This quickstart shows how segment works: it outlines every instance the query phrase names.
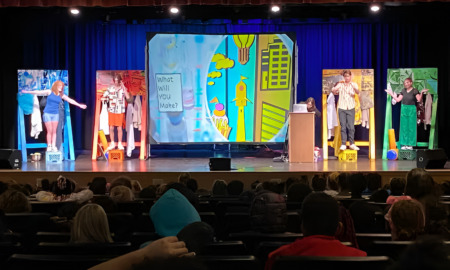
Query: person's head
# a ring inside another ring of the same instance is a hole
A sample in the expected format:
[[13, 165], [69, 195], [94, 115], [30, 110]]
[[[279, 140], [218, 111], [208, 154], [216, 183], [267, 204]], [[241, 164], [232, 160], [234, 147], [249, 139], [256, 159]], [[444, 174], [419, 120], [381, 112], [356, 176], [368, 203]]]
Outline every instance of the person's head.
[[205, 246], [213, 242], [214, 240], [214, 229], [207, 223], [199, 221], [201, 222], [194, 222], [186, 226], [177, 234], [177, 238], [181, 241], [184, 241], [189, 252], [194, 252], [198, 255], [202, 255], [204, 251]]
[[113, 180], [111, 184], [110, 189], [111, 189], [117, 186], [122, 185], [127, 187], [131, 189], [132, 189], [132, 182], [130, 177], [123, 175], [121, 175]]
[[390, 187], [391, 195], [395, 196], [399, 196], [403, 195], [404, 191], [405, 191], [406, 181], [404, 178], [395, 177], [390, 179]]
[[217, 195], [222, 196], [226, 195], [227, 193], [227, 184], [225, 180], [220, 179], [216, 179], [213, 183], [212, 190], [212, 195], [217, 196]]
[[351, 173], [348, 178], [349, 180], [351, 195], [352, 198], [361, 198], [361, 195], [363, 191], [364, 191], [366, 187], [366, 183], [364, 175], [360, 173]]
[[286, 193], [287, 191], [292, 184], [300, 182], [300, 179], [297, 177], [289, 177], [285, 182], [285, 187]]
[[326, 188], [326, 182], [325, 178], [321, 177], [320, 177], [317, 175], [316, 175], [312, 178], [311, 182], [312, 188], [315, 191], [324, 191]]
[[367, 183], [367, 188], [372, 192], [378, 190], [382, 185], [382, 179], [380, 174], [376, 173], [369, 173], [366, 175]]
[[328, 189], [337, 191], [339, 190], [338, 179], [338, 178], [340, 174], [339, 172], [334, 172], [330, 174], [329, 174], [327, 183], [328, 185]]
[[74, 192], [76, 188], [76, 184], [71, 180], [64, 176], [60, 175], [57, 180], [53, 185], [52, 190], [53, 193], [58, 196], [67, 195], [68, 195]]
[[406, 179], [405, 194], [415, 199], [420, 200], [430, 196], [435, 196], [435, 184], [433, 179], [428, 172], [421, 168], [417, 168], [410, 170], [407, 174]]
[[186, 183], [186, 187], [188, 188], [195, 193], [196, 191], [197, 193], [198, 188], [198, 184], [196, 180], [196, 179], [191, 178], [189, 179], [188, 179]]
[[314, 112], [316, 108], [315, 99], [313, 97], [309, 97], [306, 101], [307, 107], [308, 112]]
[[122, 76], [118, 73], [116, 73], [113, 78], [114, 83], [117, 85], [119, 85], [122, 81]]
[[109, 243], [113, 242], [110, 232], [109, 227], [108, 220], [105, 212], [102, 207], [97, 204], [86, 204], [78, 210], [75, 216], [71, 232], [71, 242], [76, 243]]
[[312, 191], [310, 187], [302, 183], [295, 183], [290, 186], [287, 192], [287, 201], [290, 202], [302, 202], [308, 194], [310, 194]]
[[389, 223], [389, 224], [391, 230], [392, 240], [397, 241], [406, 241], [415, 240], [418, 236], [424, 232], [425, 222], [425, 216], [424, 212], [423, 207], [419, 201], [413, 200], [400, 200], [393, 204], [386, 215], [386, 219]]
[[284, 192], [284, 183], [280, 180], [282, 179], [273, 179], [263, 182], [263, 189], [276, 193], [281, 194]]
[[236, 196], [240, 195], [243, 191], [244, 187], [244, 183], [242, 181], [238, 180], [233, 180], [228, 183], [227, 188], [228, 195]]
[[8, 189], [1, 194], [0, 195], [0, 210], [1, 210], [5, 213], [18, 213], [31, 212], [31, 205], [24, 193], [21, 192], [17, 190], [12, 189]]
[[56, 95], [58, 95], [63, 96], [64, 92], [63, 89], [64, 91], [64, 83], [62, 81], [58, 80], [54, 82], [51, 88], [51, 91]]
[[156, 187], [152, 185], [149, 186], [145, 188], [143, 188], [139, 194], [139, 198], [156, 198]]
[[413, 83], [412, 79], [410, 78], [406, 78], [404, 81], [404, 87], [407, 89], [411, 87]]
[[89, 184], [89, 188], [94, 194], [95, 195], [105, 195], [106, 193], [106, 178], [104, 177], [95, 177], [92, 181], [90, 185]]
[[40, 188], [44, 191], [50, 191], [50, 181], [47, 179], [42, 179], [41, 184], [42, 187]]
[[134, 194], [131, 189], [125, 186], [120, 185], [111, 189], [110, 194], [109, 194], [112, 200], [116, 202], [127, 202], [134, 201], [135, 197]]
[[338, 177], [338, 182], [339, 192], [343, 192], [350, 191], [349, 178], [349, 174], [347, 173], [340, 173]]
[[302, 204], [302, 231], [304, 236], [317, 235], [323, 235], [334, 236], [338, 228], [339, 220], [339, 209], [338, 204], [336, 200], [330, 196], [322, 192], [317, 192], [315, 193], [311, 193], [307, 196], [305, 198]]
[[176, 190], [180, 193], [196, 208], [200, 207], [199, 206], [199, 199], [197, 195], [191, 190], [183, 184], [177, 182], [174, 182], [167, 184], [165, 193], [166, 192], [171, 189], [175, 189]]
[[343, 70], [342, 75], [344, 77], [344, 81], [347, 83], [349, 83], [351, 80], [352, 76], [352, 72], [349, 70]]
[[183, 184], [186, 185], [188, 180], [191, 179], [191, 176], [189, 172], [185, 172], [181, 173], [178, 177], [178, 182]]

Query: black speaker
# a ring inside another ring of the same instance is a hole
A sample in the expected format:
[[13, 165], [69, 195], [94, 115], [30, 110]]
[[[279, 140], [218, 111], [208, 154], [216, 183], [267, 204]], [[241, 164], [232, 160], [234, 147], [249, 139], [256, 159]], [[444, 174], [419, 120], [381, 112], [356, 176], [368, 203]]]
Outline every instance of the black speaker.
[[0, 149], [0, 169], [21, 169], [22, 165], [22, 155], [20, 150], [14, 149]]
[[231, 158], [210, 158], [209, 166], [211, 171], [224, 170], [230, 170], [231, 168]]
[[417, 166], [418, 168], [433, 169], [440, 169], [444, 168], [448, 158], [444, 150], [442, 149], [427, 149], [423, 150], [417, 150], [417, 154], [416, 158]]

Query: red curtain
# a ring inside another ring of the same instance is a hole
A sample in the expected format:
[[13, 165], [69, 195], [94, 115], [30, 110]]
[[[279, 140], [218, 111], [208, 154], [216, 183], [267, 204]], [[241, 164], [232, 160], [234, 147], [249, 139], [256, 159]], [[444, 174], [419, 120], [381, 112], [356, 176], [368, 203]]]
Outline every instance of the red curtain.
[[394, 2], [399, 3], [426, 2], [439, 2], [442, 0], [362, 0], [0, 0], [0, 7], [51, 7], [55, 6], [66, 7], [74, 6], [87, 7], [106, 7], [129, 6], [156, 6], [179, 5], [254, 5], [283, 4], [317, 4], [350, 3]]

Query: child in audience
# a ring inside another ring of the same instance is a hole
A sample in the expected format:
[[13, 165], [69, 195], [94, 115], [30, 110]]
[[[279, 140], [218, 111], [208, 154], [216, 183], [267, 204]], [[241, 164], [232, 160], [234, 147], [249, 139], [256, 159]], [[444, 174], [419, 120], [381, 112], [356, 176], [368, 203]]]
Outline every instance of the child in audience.
[[71, 233], [71, 242], [76, 243], [111, 243], [113, 242], [109, 228], [109, 225], [106, 213], [105, 212], [102, 207], [96, 204], [86, 204], [78, 210], [75, 216]]

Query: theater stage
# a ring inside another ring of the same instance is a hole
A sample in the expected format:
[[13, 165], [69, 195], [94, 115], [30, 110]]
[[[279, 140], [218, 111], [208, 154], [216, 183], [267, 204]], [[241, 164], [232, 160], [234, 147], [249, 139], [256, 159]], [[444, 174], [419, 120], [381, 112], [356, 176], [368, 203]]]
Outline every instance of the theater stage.
[[[315, 174], [325, 173], [326, 174], [337, 171], [369, 173], [367, 172], [376, 172], [382, 175], [383, 183], [387, 183], [391, 177], [404, 177], [408, 171], [416, 167], [416, 161], [401, 160], [393, 161], [380, 159], [372, 160], [360, 155], [356, 162], [342, 162], [333, 157], [326, 161], [320, 160], [315, 163], [300, 163], [274, 162], [272, 158], [241, 157], [231, 159], [231, 171], [209, 171], [209, 158], [163, 158], [159, 157], [142, 160], [135, 158], [111, 162], [104, 160], [92, 161], [90, 155], [82, 154], [77, 157], [75, 161], [64, 161], [59, 164], [49, 164], [44, 161], [22, 163], [22, 170], [0, 170], [0, 181], [7, 181], [14, 180], [20, 183], [28, 183], [35, 186], [38, 178], [56, 179], [61, 174], [73, 179], [81, 185], [86, 185], [93, 177], [100, 176], [106, 177], [109, 182], [116, 177], [124, 174], [128, 175], [133, 179], [139, 180], [144, 187], [153, 184], [175, 181], [181, 172], [188, 172], [199, 182], [199, 187], [210, 188], [214, 179], [223, 179], [227, 181], [238, 179], [244, 181], [246, 188], [255, 180], [263, 181], [273, 179], [286, 180], [288, 177], [306, 175], [310, 178]], [[450, 165], [448, 161], [444, 169], [437, 169], [429, 170], [435, 180], [439, 182], [450, 180]]]

